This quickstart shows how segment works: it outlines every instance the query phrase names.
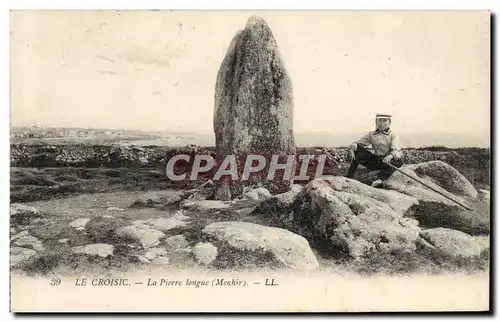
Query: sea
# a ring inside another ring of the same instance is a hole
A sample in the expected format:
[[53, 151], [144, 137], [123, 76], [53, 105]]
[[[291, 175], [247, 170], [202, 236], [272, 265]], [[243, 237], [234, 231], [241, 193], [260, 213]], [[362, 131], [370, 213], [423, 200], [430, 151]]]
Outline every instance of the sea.
[[[482, 148], [490, 148], [490, 137], [487, 135], [480, 135], [464, 133], [401, 133], [399, 135], [402, 148], [413, 148], [434, 147], [438, 146], [442, 147], [455, 148], [473, 147]], [[303, 147], [323, 147], [338, 148], [347, 146], [364, 135], [364, 132], [354, 133], [344, 133], [328, 132], [298, 132], [294, 134], [296, 146]], [[191, 144], [201, 146], [215, 146], [215, 137], [213, 133], [183, 133], [166, 135], [161, 138], [149, 140], [132, 140], [124, 143], [139, 145], [178, 146], [184, 146]]]

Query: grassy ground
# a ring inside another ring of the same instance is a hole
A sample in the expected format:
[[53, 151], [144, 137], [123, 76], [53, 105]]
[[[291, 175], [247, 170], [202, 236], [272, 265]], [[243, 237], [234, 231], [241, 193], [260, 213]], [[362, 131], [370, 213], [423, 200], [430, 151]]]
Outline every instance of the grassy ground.
[[[128, 242], [108, 239], [117, 224], [126, 225], [135, 220], [165, 217], [174, 210], [161, 203], [144, 203], [134, 208], [127, 208], [136, 200], [164, 200], [179, 195], [180, 191], [192, 188], [202, 183], [193, 181], [172, 182], [168, 180], [161, 168], [73, 168], [69, 167], [49, 168], [14, 168], [10, 169], [11, 177], [11, 202], [27, 203], [40, 209], [46, 216], [31, 223], [14, 223], [18, 232], [28, 228], [32, 235], [42, 240], [47, 249], [24, 265], [24, 271], [44, 274], [57, 270], [76, 272], [91, 269], [96, 270], [100, 269], [122, 271], [142, 265], [131, 256], [135, 250], [131, 249]], [[365, 258], [361, 261], [346, 261], [315, 251], [323, 268], [337, 270], [347, 270], [369, 275], [380, 273], [386, 274], [435, 273], [449, 272], [454, 270], [467, 273], [479, 270], [487, 270], [489, 263], [489, 252], [483, 252], [480, 256], [466, 260], [459, 260], [419, 253], [405, 254], [389, 254]], [[269, 226], [280, 226], [272, 215], [266, 216], [256, 216], [235, 212], [236, 209], [202, 212], [191, 211], [189, 225], [171, 230], [168, 235], [184, 234], [191, 244], [201, 239], [201, 229], [211, 222], [227, 220], [242, 220]], [[467, 178], [478, 189], [489, 189], [490, 185], [489, 165], [483, 162], [486, 157], [484, 150], [470, 150], [458, 151], [462, 157], [457, 158], [453, 166]], [[476, 211], [472, 214], [459, 209], [451, 216], [459, 221], [452, 224], [456, 227], [465, 226], [475, 228], [471, 233], [489, 234], [489, 202], [479, 201], [467, 201]], [[94, 257], [69, 255], [68, 251], [70, 246], [82, 245], [95, 242], [113, 242], [116, 246], [116, 257], [111, 260]], [[94, 233], [86, 234], [68, 228], [68, 222], [81, 217], [94, 219], [91, 223]], [[127, 209], [117, 214], [117, 222], [111, 224], [102, 218], [108, 207], [118, 207]], [[423, 225], [430, 227], [442, 226], [443, 217], [435, 217], [419, 218]], [[346, 175], [348, 164], [342, 163], [337, 167], [331, 168], [325, 173], [335, 175]], [[235, 259], [227, 257], [220, 268], [226, 268], [235, 263]], [[358, 179], [368, 172], [364, 167], [360, 166], [356, 175]], [[62, 244], [58, 241], [65, 238], [72, 241], [68, 244]], [[462, 156], [468, 153], [474, 154], [470, 159]], [[239, 207], [253, 206], [244, 204]], [[415, 217], [422, 216], [418, 212]], [[247, 261], [252, 261], [251, 255]]]

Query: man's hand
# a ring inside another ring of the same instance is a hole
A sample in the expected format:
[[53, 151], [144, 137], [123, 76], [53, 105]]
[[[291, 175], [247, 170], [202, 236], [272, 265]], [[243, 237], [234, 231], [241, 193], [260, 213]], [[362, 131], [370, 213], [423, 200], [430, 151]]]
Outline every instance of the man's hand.
[[393, 157], [392, 155], [387, 155], [387, 156], [383, 158], [382, 162], [388, 164], [392, 161]]
[[348, 157], [348, 162], [353, 162], [355, 159], [355, 152], [351, 149], [349, 149], [347, 159]]

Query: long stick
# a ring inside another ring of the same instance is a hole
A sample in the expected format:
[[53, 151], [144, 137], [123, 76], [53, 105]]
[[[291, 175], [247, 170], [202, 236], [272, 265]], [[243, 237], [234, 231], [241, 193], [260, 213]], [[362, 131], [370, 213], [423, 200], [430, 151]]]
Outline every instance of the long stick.
[[453, 199], [439, 191], [416, 178], [412, 176], [411, 176], [398, 168], [391, 164], [387, 163], [390, 167], [421, 184], [437, 193], [446, 198], [456, 203], [461, 206], [470, 211], [472, 211], [472, 209], [458, 201]]

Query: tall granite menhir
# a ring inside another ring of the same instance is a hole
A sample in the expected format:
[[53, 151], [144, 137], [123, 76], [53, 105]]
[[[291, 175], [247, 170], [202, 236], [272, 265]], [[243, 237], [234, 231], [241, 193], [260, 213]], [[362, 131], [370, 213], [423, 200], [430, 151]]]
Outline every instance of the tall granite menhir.
[[296, 150], [293, 132], [293, 97], [291, 81], [287, 73], [272, 32], [266, 22], [261, 18], [252, 15], [248, 21], [244, 30], [237, 32], [231, 42], [218, 73], [215, 92], [214, 127], [216, 143], [217, 162], [221, 162], [227, 155], [236, 155], [239, 174], [242, 175], [246, 155], [251, 154], [265, 155], [267, 161], [266, 168], [250, 177], [248, 181], [230, 180], [226, 177], [216, 183], [216, 199], [227, 200], [240, 196], [245, 186], [263, 186], [273, 193], [281, 193], [289, 190], [292, 180], [281, 180], [283, 171], [279, 172], [273, 181], [268, 181], [266, 177], [272, 154], [280, 155], [280, 163], [285, 163], [287, 155], [295, 155]]

